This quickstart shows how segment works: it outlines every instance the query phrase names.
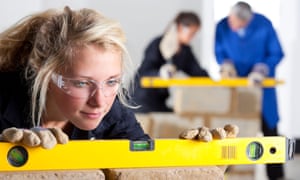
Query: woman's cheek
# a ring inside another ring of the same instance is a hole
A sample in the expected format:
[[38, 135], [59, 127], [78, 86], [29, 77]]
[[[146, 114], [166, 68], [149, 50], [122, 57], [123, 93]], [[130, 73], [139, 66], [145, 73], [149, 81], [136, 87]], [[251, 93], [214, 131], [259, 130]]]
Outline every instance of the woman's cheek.
[[75, 99], [71, 97], [71, 98], [69, 97], [61, 99], [62, 102], [61, 107], [62, 108], [65, 115], [66, 116], [68, 117], [70, 115], [72, 116], [73, 115], [77, 112], [79, 111], [85, 106], [86, 102], [85, 100], [81, 99]]
[[115, 96], [109, 97], [107, 104], [108, 106], [106, 112], [108, 112], [111, 108], [113, 104], [113, 103], [115, 100], [117, 96], [118, 95], [113, 95]]

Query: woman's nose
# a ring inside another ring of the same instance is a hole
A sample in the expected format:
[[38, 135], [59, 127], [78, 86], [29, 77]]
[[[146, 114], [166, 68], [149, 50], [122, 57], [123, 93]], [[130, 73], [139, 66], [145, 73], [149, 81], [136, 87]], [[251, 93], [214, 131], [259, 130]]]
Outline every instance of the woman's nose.
[[96, 107], [100, 107], [104, 105], [105, 103], [106, 105], [106, 96], [104, 94], [102, 89], [100, 88], [96, 88], [89, 98], [88, 103], [92, 106]]

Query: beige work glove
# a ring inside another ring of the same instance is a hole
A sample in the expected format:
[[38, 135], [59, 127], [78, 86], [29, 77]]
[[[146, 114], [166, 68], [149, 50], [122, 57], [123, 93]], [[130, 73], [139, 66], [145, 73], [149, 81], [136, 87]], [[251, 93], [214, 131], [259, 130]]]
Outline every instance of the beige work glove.
[[13, 127], [12, 128], [8, 128], [4, 130], [0, 136], [1, 141], [4, 141], [14, 143], [19, 143], [32, 147], [41, 146], [46, 149], [50, 149], [54, 147], [57, 143], [64, 144], [66, 144], [69, 140], [68, 136], [59, 128], [43, 128], [37, 127], [30, 129], [20, 129]]
[[179, 44], [177, 36], [177, 25], [174, 23], [173, 23], [164, 34], [161, 41], [159, 45], [159, 49], [162, 55], [166, 61], [168, 61], [175, 55], [179, 48]]
[[221, 65], [220, 70], [220, 74], [222, 79], [234, 78], [237, 77], [237, 73], [233, 63], [229, 60], [225, 60], [223, 64]]
[[[210, 129], [206, 127], [202, 127], [194, 129], [188, 129], [182, 132], [179, 136], [179, 138], [183, 139], [200, 140], [200, 141], [209, 142], [213, 140], [214, 139], [235, 138], [239, 132], [239, 130], [238, 126], [230, 124], [226, 125], [222, 128], [215, 128], [210, 130]], [[228, 167], [229, 166], [226, 165], [222, 166], [217, 166], [221, 169], [222, 169], [224, 173]]]
[[257, 87], [261, 86], [263, 81], [265, 78], [266, 77], [262, 74], [257, 72], [251, 72], [248, 76], [248, 82], [249, 86]]
[[159, 72], [159, 76], [163, 79], [168, 79], [173, 77], [176, 73], [176, 67], [171, 61], [173, 56], [175, 55], [179, 48], [179, 44], [177, 34], [177, 27], [176, 23], [172, 23], [165, 33], [164, 34], [161, 41], [159, 45], [159, 49], [161, 53], [161, 54], [166, 61], [166, 63], [162, 66], [160, 67]]
[[253, 72], [249, 73], [248, 78], [249, 86], [259, 86], [257, 87], [261, 86], [263, 81], [268, 74], [269, 73], [269, 69], [267, 65], [263, 63], [257, 63], [252, 70], [252, 71]]
[[164, 65], [160, 67], [159, 74], [159, 76], [163, 79], [168, 79], [174, 77], [176, 73], [176, 66], [171, 63], [168, 63], [164, 64]]
[[179, 136], [179, 138], [183, 139], [187, 139], [200, 140], [205, 142], [209, 142], [213, 140], [214, 139], [234, 138], [236, 137], [239, 131], [239, 130], [238, 126], [230, 124], [226, 125], [225, 124], [224, 128], [218, 128], [210, 129], [206, 127], [202, 127], [194, 129], [188, 129], [183, 131]]

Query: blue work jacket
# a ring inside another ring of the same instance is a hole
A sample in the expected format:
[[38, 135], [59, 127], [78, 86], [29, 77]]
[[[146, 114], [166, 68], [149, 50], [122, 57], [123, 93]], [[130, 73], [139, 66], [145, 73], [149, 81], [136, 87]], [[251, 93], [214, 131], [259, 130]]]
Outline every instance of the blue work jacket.
[[[231, 60], [237, 71], [238, 76], [245, 77], [249, 74], [257, 63], [265, 63], [269, 68], [269, 77], [274, 78], [275, 76], [276, 67], [282, 59], [284, 55], [279, 40], [270, 20], [269, 20], [264, 16], [260, 14], [254, 13], [252, 18], [248, 25], [244, 29], [244, 35], [240, 35], [236, 32], [232, 31], [228, 23], [228, 17], [226, 17], [217, 24], [215, 38], [215, 53], [216, 59], [219, 64], [222, 64], [224, 60]], [[279, 120], [275, 88], [264, 88], [263, 91], [262, 110], [262, 114], [269, 128], [275, 128]]]

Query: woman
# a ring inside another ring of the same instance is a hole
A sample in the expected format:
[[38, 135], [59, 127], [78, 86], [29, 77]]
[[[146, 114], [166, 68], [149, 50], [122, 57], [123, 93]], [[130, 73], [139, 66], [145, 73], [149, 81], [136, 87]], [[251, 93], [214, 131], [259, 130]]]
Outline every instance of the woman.
[[[27, 17], [14, 26], [2, 33], [0, 37], [0, 79], [6, 85], [0, 88], [0, 132], [4, 131], [2, 135], [4, 140], [15, 142], [21, 141], [32, 146], [41, 145], [46, 148], [52, 148], [56, 143], [56, 139], [64, 144], [69, 139], [109, 139], [113, 138], [140, 139], [149, 139], [148, 135], [143, 132], [133, 113], [129, 110], [125, 92], [127, 92], [129, 85], [125, 79], [130, 79], [129, 67], [131, 63], [124, 45], [125, 39], [124, 34], [118, 22], [109, 19], [90, 9], [84, 9], [73, 11], [67, 7], [62, 10], [50, 10]], [[40, 134], [46, 138], [39, 138]], [[17, 129], [24, 128], [29, 130]]]
[[142, 63], [138, 69], [136, 75], [136, 89], [134, 92], [134, 103], [141, 106], [135, 111], [144, 113], [154, 111], [158, 112], [173, 111], [168, 107], [166, 105], [166, 101], [169, 96], [168, 89], [166, 88], [144, 88], [140, 86], [140, 79], [144, 76], [159, 76], [162, 78], [170, 78], [174, 76], [176, 70], [180, 70], [191, 76], [208, 76], [207, 72], [200, 66], [189, 45], [194, 36], [201, 26], [200, 18], [194, 12], [180, 12], [163, 35], [156, 38], [150, 43], [146, 49]]
[[[119, 23], [105, 17], [92, 9], [83, 9], [73, 12], [68, 6], [62, 10], [50, 10], [29, 16], [4, 32], [0, 36], [0, 80], [4, 85], [0, 89], [0, 124], [1, 140], [16, 143], [22, 143], [29, 146], [41, 146], [48, 149], [53, 147], [58, 143], [67, 143], [69, 139], [117, 139], [146, 140], [150, 138], [142, 129], [131, 110], [127, 99], [130, 79], [130, 62], [125, 45], [125, 37]], [[208, 129], [206, 134], [211, 135]]]

